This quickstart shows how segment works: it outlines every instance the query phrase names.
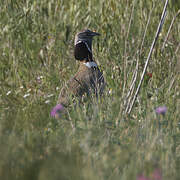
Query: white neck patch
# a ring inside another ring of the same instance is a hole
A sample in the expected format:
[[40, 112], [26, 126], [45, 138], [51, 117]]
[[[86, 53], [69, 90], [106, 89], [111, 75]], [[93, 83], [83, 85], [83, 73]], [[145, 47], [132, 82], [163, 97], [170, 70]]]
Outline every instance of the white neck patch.
[[95, 62], [91, 61], [91, 62], [82, 63], [84, 64], [89, 68], [93, 67], [97, 67], [97, 64]]
[[81, 43], [83, 41], [80, 40], [76, 42], [75, 45]]

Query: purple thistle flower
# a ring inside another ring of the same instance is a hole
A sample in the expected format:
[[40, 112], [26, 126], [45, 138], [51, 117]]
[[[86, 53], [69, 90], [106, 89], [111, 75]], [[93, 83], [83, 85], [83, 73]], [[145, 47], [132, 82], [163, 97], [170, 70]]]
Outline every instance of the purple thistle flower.
[[51, 111], [51, 116], [54, 117], [59, 116], [59, 113], [64, 110], [64, 106], [61, 104], [57, 104]]
[[155, 169], [152, 175], [153, 176], [153, 180], [162, 180], [162, 173], [160, 169]]
[[156, 169], [151, 173], [150, 178], [147, 177], [142, 174], [138, 175], [136, 180], [163, 180], [162, 177], [162, 171], [158, 168]]
[[167, 111], [167, 107], [165, 106], [159, 106], [161, 107], [157, 107], [155, 110], [156, 113], [160, 115], [160, 114], [165, 115], [165, 114]]
[[139, 175], [137, 178], [137, 180], [151, 180], [143, 175]]

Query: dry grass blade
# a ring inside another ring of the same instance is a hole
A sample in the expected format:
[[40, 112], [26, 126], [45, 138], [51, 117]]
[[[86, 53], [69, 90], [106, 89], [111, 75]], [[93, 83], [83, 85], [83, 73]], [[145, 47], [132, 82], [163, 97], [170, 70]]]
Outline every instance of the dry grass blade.
[[149, 61], [152, 54], [153, 49], [156, 43], [159, 36], [160, 30], [161, 32], [162, 26], [163, 24], [165, 19], [167, 6], [168, 2], [168, 0], [166, 0], [162, 14], [161, 19], [158, 26], [156, 34], [151, 46], [150, 51], [147, 58], [143, 71], [142, 76], [141, 74], [141, 78], [136, 91], [132, 101], [130, 107], [128, 111], [128, 114], [130, 114], [134, 105], [136, 99], [142, 84], [144, 77]]
[[137, 59], [136, 69], [134, 71], [132, 80], [131, 85], [127, 94], [125, 101], [125, 105], [126, 109], [125, 108], [125, 113], [127, 113], [131, 100], [133, 96], [133, 93], [135, 88], [135, 84], [137, 79], [138, 71], [138, 67], [139, 63]]
[[124, 48], [124, 57], [125, 61], [124, 66], [124, 80], [123, 93], [124, 95], [126, 87], [127, 83], [126, 84], [127, 78], [127, 71], [126, 73], [127, 67], [127, 47], [129, 34], [132, 23], [134, 12], [136, 1], [136, 0], [133, 1], [133, 5], [132, 7], [129, 21], [128, 25], [128, 29], [126, 35], [125, 43]]
[[[124, 113], [126, 114], [130, 106], [131, 100], [132, 100], [135, 88], [135, 84], [137, 79], [138, 71], [139, 60], [137, 60], [136, 69], [135, 69], [133, 74], [131, 84], [130, 82], [130, 87], [125, 99], [124, 106], [125, 108], [126, 106]], [[142, 54], [142, 50], [144, 43], [144, 42], [146, 35], [147, 31], [150, 21], [153, 10], [155, 6], [153, 4], [153, 6], [149, 14], [147, 23], [145, 29], [143, 36], [142, 42], [140, 48], [140, 54], [139, 52], [140, 56]]]
[[165, 39], [162, 47], [161, 50], [162, 52], [164, 50], [166, 42], [167, 42], [170, 32], [177, 17], [180, 13], [180, 9], [173, 18], [171, 22], [170, 27], [169, 27], [167, 35]]
[[142, 54], [142, 50], [144, 43], [144, 42], [146, 35], [147, 31], [150, 21], [153, 10], [155, 6], [153, 4], [153, 6], [149, 14], [148, 20], [146, 25], [144, 33], [143, 38], [140, 49], [140, 56]]

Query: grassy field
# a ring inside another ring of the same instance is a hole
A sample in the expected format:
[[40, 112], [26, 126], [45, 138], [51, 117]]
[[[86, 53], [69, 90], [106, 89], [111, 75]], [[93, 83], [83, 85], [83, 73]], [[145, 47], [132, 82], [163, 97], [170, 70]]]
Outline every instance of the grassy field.
[[[129, 100], [133, 95], [136, 89], [159, 22], [165, 1], [151, 0], [93, 0], [89, 1], [85, 0], [63, 0], [8, 0], [4, 1], [0, 0], [0, 121], [0, 180], [78, 180], [82, 179], [97, 180], [178, 180], [180, 176], [180, 71], [180, 24], [178, 11], [180, 7], [180, 1], [169, 1], [165, 22], [149, 63], [146, 75], [131, 114], [124, 113]], [[73, 56], [73, 38], [77, 32], [87, 27], [100, 33], [100, 37], [96, 38], [93, 43], [94, 58], [100, 66], [108, 83], [103, 96], [99, 101], [89, 100], [82, 105], [70, 108], [68, 117], [57, 120], [50, 117], [50, 111], [55, 106], [60, 90], [67, 80], [77, 71], [78, 65]], [[167, 106], [167, 111], [164, 115], [155, 113], [155, 109], [160, 106]], [[132, 83], [134, 73], [137, 77], [131, 94], [127, 96]], [[174, 17], [175, 19], [166, 41], [167, 34]]]

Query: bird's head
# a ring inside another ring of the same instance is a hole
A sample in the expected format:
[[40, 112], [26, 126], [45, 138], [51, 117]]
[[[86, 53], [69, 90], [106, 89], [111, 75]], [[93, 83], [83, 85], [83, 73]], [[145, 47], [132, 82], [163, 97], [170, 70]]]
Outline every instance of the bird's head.
[[91, 49], [93, 37], [95, 36], [99, 36], [100, 34], [96, 32], [92, 31], [88, 29], [86, 29], [76, 34], [75, 39], [74, 45], [75, 43], [75, 45], [81, 42], [84, 42], [88, 44], [90, 49]]
[[80, 60], [81, 61], [86, 59], [88, 61], [93, 61], [92, 54], [92, 41], [94, 36], [99, 36], [100, 34], [96, 32], [91, 31], [91, 30], [86, 29], [76, 34], [75, 38], [74, 47], [75, 45], [74, 51], [74, 55], [76, 60]]

